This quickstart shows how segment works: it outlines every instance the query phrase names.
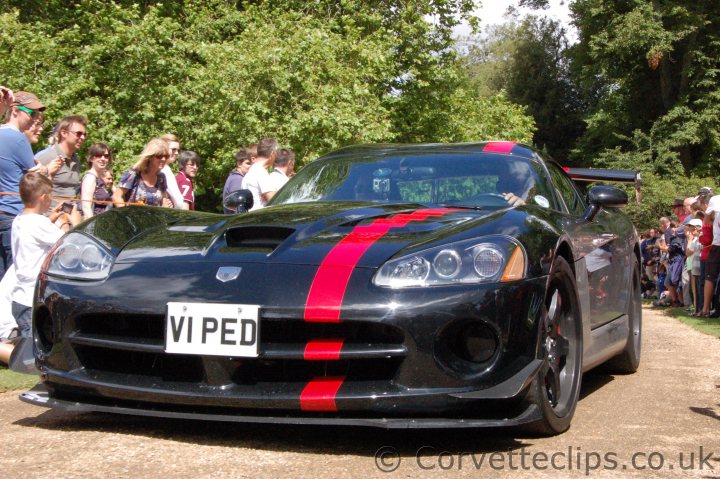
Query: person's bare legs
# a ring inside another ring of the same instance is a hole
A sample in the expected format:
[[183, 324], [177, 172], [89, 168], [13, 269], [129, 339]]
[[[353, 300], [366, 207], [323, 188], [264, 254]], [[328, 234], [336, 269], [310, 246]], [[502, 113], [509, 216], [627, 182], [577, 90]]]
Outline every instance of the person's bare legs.
[[10, 357], [12, 352], [14, 348], [14, 345], [9, 343], [0, 343], [0, 363], [7, 365], [9, 364]]
[[706, 279], [704, 285], [704, 300], [703, 305], [702, 314], [707, 314], [709, 313], [714, 293], [714, 282]]

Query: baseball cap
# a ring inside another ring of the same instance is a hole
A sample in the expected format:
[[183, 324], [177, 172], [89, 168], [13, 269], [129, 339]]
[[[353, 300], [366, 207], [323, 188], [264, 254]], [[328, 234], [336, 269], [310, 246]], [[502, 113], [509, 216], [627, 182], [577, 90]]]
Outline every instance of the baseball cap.
[[675, 198], [672, 203], [671, 207], [682, 206], [684, 206], [684, 199], [682, 198]]
[[698, 192], [698, 196], [702, 196], [703, 195], [708, 196], [712, 196], [713, 194], [713, 192], [711, 188], [709, 187], [702, 187]]
[[702, 222], [700, 219], [694, 218], [688, 222], [688, 225], [698, 228], [702, 227]]
[[42, 104], [37, 97], [37, 96], [31, 93], [23, 91], [14, 92], [14, 99], [12, 105], [15, 106], [23, 106], [29, 108], [33, 110], [39, 110], [41, 111], [45, 109], [45, 105]]

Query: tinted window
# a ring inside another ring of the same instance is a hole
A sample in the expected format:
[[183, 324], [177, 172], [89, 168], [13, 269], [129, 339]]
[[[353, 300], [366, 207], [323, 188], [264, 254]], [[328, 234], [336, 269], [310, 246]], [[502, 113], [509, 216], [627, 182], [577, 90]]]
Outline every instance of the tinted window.
[[581, 195], [573, 182], [561, 168], [554, 164], [548, 162], [548, 166], [554, 185], [567, 206], [570, 214], [578, 216], [582, 214], [585, 209], [585, 205]]
[[410, 156], [358, 156], [346, 158], [320, 159], [304, 167], [273, 199], [271, 204], [329, 200], [404, 203], [422, 203], [484, 207], [499, 207], [506, 205], [499, 193], [513, 193], [524, 198], [535, 195], [551, 196], [546, 182], [540, 180], [541, 176], [537, 163], [525, 158], [500, 155], [445, 154]]

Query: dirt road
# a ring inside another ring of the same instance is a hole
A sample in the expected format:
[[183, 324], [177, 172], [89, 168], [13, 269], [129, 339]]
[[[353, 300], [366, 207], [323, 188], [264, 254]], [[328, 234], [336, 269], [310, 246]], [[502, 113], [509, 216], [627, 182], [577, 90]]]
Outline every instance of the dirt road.
[[720, 477], [720, 340], [695, 331], [655, 310], [644, 308], [643, 364], [635, 375], [614, 376], [595, 371], [585, 375], [581, 399], [570, 431], [554, 438], [529, 438], [498, 430], [406, 432], [390, 432], [378, 429], [299, 427], [210, 423], [95, 414], [78, 414], [47, 410], [20, 402], [16, 393], [0, 394], [0, 478], [97, 478], [134, 477], [200, 478], [351, 477], [435, 477], [439, 475], [483, 477], [562, 477], [566, 476], [613, 477]]

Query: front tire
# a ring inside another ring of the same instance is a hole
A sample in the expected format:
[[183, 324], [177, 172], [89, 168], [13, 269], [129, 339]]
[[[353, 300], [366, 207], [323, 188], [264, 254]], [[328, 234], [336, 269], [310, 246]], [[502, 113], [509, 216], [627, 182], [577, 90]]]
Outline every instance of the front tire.
[[543, 364], [528, 393], [528, 400], [541, 410], [542, 419], [528, 425], [528, 430], [534, 434], [551, 435], [562, 433], [568, 429], [575, 411], [579, 395], [582, 376], [582, 324], [574, 275], [566, 260], [562, 257], [557, 257], [553, 263], [549, 278], [544, 310], [539, 327], [539, 351]]

